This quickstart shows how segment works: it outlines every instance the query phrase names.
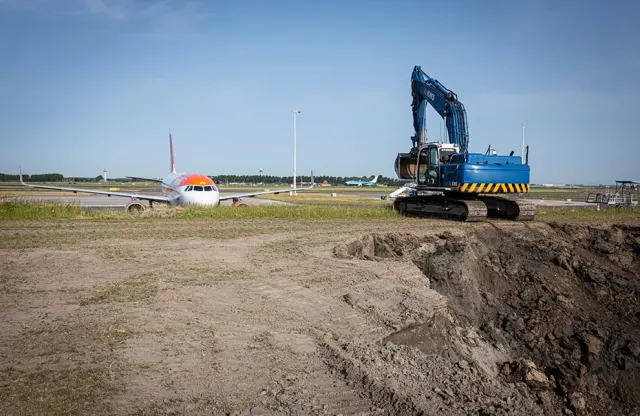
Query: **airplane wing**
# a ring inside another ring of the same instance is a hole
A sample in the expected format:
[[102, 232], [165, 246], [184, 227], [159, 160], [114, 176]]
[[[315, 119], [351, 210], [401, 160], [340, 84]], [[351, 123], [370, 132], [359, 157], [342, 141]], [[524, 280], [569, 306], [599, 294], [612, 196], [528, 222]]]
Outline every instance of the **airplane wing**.
[[[253, 197], [258, 195], [273, 194], [286, 193], [294, 190], [292, 189], [286, 189], [271, 191], [254, 192], [252, 193], [240, 194], [225, 196], [220, 196], [219, 200], [222, 201], [232, 199], [239, 199], [245, 197]], [[312, 189], [313, 185], [306, 188], [297, 188], [296, 191], [303, 191]]]
[[120, 192], [104, 191], [87, 189], [64, 187], [50, 186], [30, 184], [24, 182], [20, 174], [20, 180], [22, 184], [29, 187], [45, 189], [50, 189], [57, 190], [74, 192], [75, 193], [80, 192], [113, 196], [125, 197], [150, 201], [157, 202], [168, 202], [170, 201], [168, 197], [156, 195], [141, 195], [132, 193]]
[[162, 179], [158, 178], [150, 178], [131, 176], [126, 176], [126, 178], [127, 178], [140, 181], [148, 181], [152, 182], [163, 183]]
[[148, 181], [162, 184], [166, 187], [178, 192], [178, 189], [177, 189], [166, 183], [161, 179], [159, 178], [148, 178], [132, 176], [126, 176], [126, 178], [142, 181]]

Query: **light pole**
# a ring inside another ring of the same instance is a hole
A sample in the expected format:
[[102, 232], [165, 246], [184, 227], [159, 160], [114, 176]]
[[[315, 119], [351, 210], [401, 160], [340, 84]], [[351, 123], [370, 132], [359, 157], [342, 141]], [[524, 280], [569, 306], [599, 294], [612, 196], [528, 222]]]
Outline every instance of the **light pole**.
[[297, 136], [296, 127], [296, 115], [302, 112], [296, 109], [292, 110], [293, 116], [293, 195], [297, 195], [297, 186], [296, 171], [297, 173], [296, 164], [296, 145], [297, 139], [296, 134]]
[[524, 148], [525, 132], [525, 128], [526, 122], [523, 122], [522, 125], [522, 140], [521, 151], [522, 163], [524, 163]]

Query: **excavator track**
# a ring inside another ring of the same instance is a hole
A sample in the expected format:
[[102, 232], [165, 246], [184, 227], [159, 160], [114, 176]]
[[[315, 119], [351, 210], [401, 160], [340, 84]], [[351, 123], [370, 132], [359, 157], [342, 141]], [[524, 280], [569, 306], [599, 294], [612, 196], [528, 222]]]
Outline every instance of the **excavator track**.
[[396, 198], [393, 203], [393, 209], [405, 216], [426, 217], [435, 217], [453, 219], [468, 222], [473, 222], [484, 221], [487, 217], [488, 212], [487, 207], [483, 201], [471, 199], [462, 199], [440, 195], [417, 195], [419, 196], [402, 197]]
[[478, 199], [484, 202], [487, 208], [487, 218], [499, 218], [516, 221], [531, 221], [535, 220], [536, 207], [534, 203], [525, 199], [510, 199], [502, 197], [479, 195]]

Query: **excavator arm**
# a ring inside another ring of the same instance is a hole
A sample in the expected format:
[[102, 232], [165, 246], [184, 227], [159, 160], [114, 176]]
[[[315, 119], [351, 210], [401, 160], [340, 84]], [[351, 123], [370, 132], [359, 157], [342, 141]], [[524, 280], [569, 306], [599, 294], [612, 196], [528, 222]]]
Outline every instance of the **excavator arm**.
[[428, 102], [445, 121], [448, 136], [451, 143], [458, 145], [460, 153], [467, 156], [469, 139], [466, 112], [464, 106], [458, 99], [456, 94], [445, 87], [437, 80], [430, 77], [419, 66], [415, 66], [411, 76], [412, 104], [413, 122], [415, 134], [412, 138], [414, 148], [427, 142], [427, 122], [426, 118]]

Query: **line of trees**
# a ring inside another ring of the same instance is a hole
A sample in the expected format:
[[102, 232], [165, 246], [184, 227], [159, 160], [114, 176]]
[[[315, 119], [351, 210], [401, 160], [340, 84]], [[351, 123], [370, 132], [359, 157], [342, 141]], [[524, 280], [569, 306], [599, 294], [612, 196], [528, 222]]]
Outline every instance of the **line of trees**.
[[[215, 175], [210, 177], [218, 184], [224, 185], [237, 184], [249, 184], [282, 185], [291, 184], [293, 181], [293, 176], [249, 175]], [[31, 182], [98, 182], [103, 181], [102, 176], [92, 177], [65, 177], [61, 174], [57, 173], [47, 173], [45, 174], [32, 174], [34, 175], [23, 174], [23, 180]], [[350, 177], [321, 175], [319, 176], [314, 176], [314, 182], [317, 186], [326, 180], [328, 184], [335, 185], [344, 184], [345, 181], [352, 179], [370, 180], [372, 177]], [[383, 176], [378, 176], [378, 184], [382, 185], [397, 186], [403, 183], [395, 178], [391, 178]], [[12, 175], [0, 173], [0, 182], [14, 182], [19, 180], [19, 175]], [[301, 175], [296, 177], [298, 184], [310, 184], [311, 180], [310, 176]], [[108, 178], [108, 182], [125, 182], [132, 180], [125, 178]]]
[[[103, 181], [103, 177], [101, 175], [94, 177], [65, 177], [61, 174], [57, 173], [48, 173], [44, 174], [23, 174], [23, 180], [27, 182], [98, 182]], [[0, 182], [14, 182], [19, 181], [19, 175], [4, 174], [0, 172]], [[108, 178], [108, 182], [117, 182], [130, 181], [130, 179], [124, 178]]]
[[[46, 174], [39, 174], [29, 175], [23, 174], [23, 180], [31, 181], [36, 182], [60, 182], [65, 180], [64, 175], [57, 173], [48, 173]], [[19, 175], [11, 175], [0, 173], [0, 181], [19, 181]]]

